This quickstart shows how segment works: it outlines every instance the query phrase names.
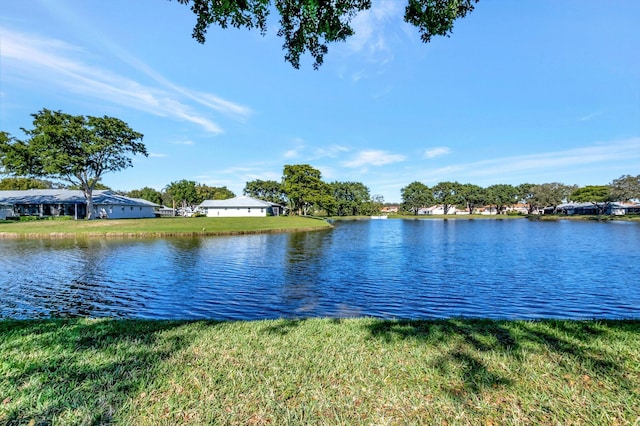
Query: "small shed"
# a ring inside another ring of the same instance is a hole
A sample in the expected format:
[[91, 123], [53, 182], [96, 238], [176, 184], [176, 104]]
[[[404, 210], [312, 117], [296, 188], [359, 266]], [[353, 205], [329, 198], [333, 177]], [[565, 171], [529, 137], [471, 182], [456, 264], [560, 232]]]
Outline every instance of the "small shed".
[[0, 205], [0, 220], [4, 220], [8, 218], [9, 217], [14, 217], [13, 210], [12, 206], [8, 205]]

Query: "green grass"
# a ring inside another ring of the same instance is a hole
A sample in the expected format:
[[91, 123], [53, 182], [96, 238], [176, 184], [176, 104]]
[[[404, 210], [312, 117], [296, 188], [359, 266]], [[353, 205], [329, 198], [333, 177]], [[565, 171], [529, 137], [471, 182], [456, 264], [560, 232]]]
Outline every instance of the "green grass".
[[0, 425], [61, 425], [106, 424], [142, 425], [209, 424], [364, 424], [638, 424], [640, 418], [640, 321], [563, 321], [517, 322], [481, 320], [387, 321], [374, 319], [322, 320], [318, 319], [245, 322], [195, 322], [77, 319], [38, 321], [0, 321]]
[[565, 220], [588, 221], [619, 221], [636, 222], [640, 222], [640, 215], [626, 215], [622, 216], [606, 215], [573, 215], [569, 216], [565, 215], [532, 215], [528, 217], [533, 220], [550, 221]]
[[[523, 215], [480, 215], [476, 214], [472, 215], [424, 215], [402, 214], [388, 214], [388, 219], [425, 220], [435, 219], [440, 220], [499, 220], [522, 219], [527, 217]], [[369, 220], [371, 216], [331, 216], [330, 219], [338, 221], [343, 220]]]
[[191, 218], [165, 218], [109, 220], [73, 221], [44, 220], [34, 221], [0, 223], [0, 237], [79, 236], [165, 236], [208, 235], [233, 234], [267, 232], [280, 232], [292, 230], [304, 230], [321, 229], [330, 226], [327, 222], [306, 217], [290, 216], [280, 216], [278, 217], [244, 218], [209, 218], [205, 217]]

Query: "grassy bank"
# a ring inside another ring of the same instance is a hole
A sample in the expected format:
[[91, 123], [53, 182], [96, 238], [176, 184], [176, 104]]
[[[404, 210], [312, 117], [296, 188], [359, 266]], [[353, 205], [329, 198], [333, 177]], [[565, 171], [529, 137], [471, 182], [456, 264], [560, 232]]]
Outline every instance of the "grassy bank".
[[417, 321], [396, 322], [372, 319], [314, 320], [243, 322], [191, 322], [88, 320], [0, 321], [0, 424], [15, 424], [239, 424], [638, 424], [640, 413], [640, 321], [571, 322], [567, 321], [513, 322], [478, 320]]
[[[424, 215], [402, 214], [387, 214], [388, 219], [422, 220], [499, 220], [523, 219], [527, 216], [521, 215], [465, 215]], [[370, 220], [372, 216], [333, 216], [328, 218], [335, 221], [362, 220]]]
[[321, 229], [330, 226], [326, 221], [296, 216], [249, 218], [244, 217], [234, 218], [209, 218], [205, 217], [191, 218], [167, 218], [143, 219], [75, 221], [71, 220], [44, 220], [20, 222], [8, 221], [0, 224], [0, 237], [26, 237], [107, 236], [173, 236], [212, 235], [269, 232], [281, 232], [295, 230], [306, 230]]
[[640, 215], [626, 215], [622, 216], [604, 215], [570, 215], [572, 216], [564, 215], [531, 215], [527, 217], [532, 220], [549, 221], [567, 220], [584, 221], [596, 221], [600, 222], [615, 221], [640, 222]]

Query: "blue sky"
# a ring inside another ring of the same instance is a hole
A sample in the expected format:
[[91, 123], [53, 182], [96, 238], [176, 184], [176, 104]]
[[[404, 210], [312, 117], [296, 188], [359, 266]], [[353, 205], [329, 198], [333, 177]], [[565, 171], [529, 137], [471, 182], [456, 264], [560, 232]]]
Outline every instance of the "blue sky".
[[150, 186], [159, 190], [174, 180], [187, 179], [214, 186], [226, 186], [240, 196], [246, 182], [257, 179], [280, 180], [284, 164], [308, 164], [320, 170], [325, 181], [358, 181], [389, 202], [399, 202], [401, 188], [416, 180], [429, 185], [448, 180], [481, 185], [559, 182], [578, 185], [605, 184], [625, 174], [640, 175], [640, 2], [636, 0], [524, 0], [512, 1], [480, 0], [475, 11], [455, 24], [453, 35], [422, 44], [417, 30], [402, 22], [404, 0], [372, 0], [373, 8], [352, 22], [357, 34], [345, 43], [331, 45], [322, 67], [315, 72], [307, 55], [298, 71], [285, 62], [276, 22], [271, 22], [266, 37], [255, 31], [211, 28], [204, 46], [190, 37], [196, 18], [185, 5], [165, 0], [113, 0], [107, 1], [29, 0], [4, 2], [0, 16], [0, 129], [22, 139], [20, 128], [31, 128], [31, 114], [46, 108], [76, 115], [115, 116], [143, 134], [150, 157], [136, 157], [132, 169], [105, 175], [102, 182], [114, 189], [129, 190]]

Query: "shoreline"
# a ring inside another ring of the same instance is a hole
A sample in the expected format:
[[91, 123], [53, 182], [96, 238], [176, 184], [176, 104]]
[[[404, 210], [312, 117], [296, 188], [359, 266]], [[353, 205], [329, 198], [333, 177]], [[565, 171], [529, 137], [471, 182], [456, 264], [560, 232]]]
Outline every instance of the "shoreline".
[[[153, 219], [128, 219], [97, 221], [72, 221], [50, 220], [0, 223], [0, 239], [42, 239], [101, 238], [108, 239], [127, 238], [132, 239], [181, 237], [185, 238], [285, 233], [318, 231], [332, 228], [331, 222], [373, 220], [368, 216], [349, 216], [321, 218], [293, 216], [294, 217], [270, 217], [265, 219], [273, 225], [264, 227], [264, 218], [175, 218]], [[442, 220], [446, 221], [523, 220], [556, 222], [564, 220], [590, 222], [640, 222], [640, 216], [572, 216], [504, 215], [461, 215], [413, 216], [389, 215], [388, 220]], [[317, 226], [309, 226], [309, 222], [301, 226], [301, 221], [306, 222], [310, 221], [323, 222]], [[38, 231], [29, 232], [29, 228], [36, 228]], [[22, 228], [23, 232], [16, 232], [15, 228]], [[288, 221], [283, 224], [277, 221]], [[235, 222], [239, 219], [240, 226]], [[67, 229], [67, 231], [53, 229]], [[6, 226], [9, 230], [3, 231]]]
[[0, 232], [0, 239], [46, 239], [95, 238], [102, 238], [106, 239], [115, 238], [132, 238], [130, 239], [181, 237], [199, 237], [222, 236], [249, 235], [286, 233], [319, 231], [329, 229], [329, 227], [309, 227], [307, 228], [273, 229], [251, 230], [208, 231], [182, 232], [167, 232], [163, 231], [157, 232], [108, 232], [104, 233], [98, 232], [74, 233], [63, 233], [59, 232], [45, 233], [22, 233]]
[[4, 223], [0, 223], [0, 239], [36, 239], [41, 238], [54, 239], [77, 238], [111, 239], [120, 238], [159, 238], [182, 237], [198, 237], [305, 232], [328, 229], [333, 226], [327, 222], [315, 220], [307, 217], [271, 217], [249, 218], [203, 218], [154, 218], [142, 219], [75, 221], [69, 220], [42, 220]]

